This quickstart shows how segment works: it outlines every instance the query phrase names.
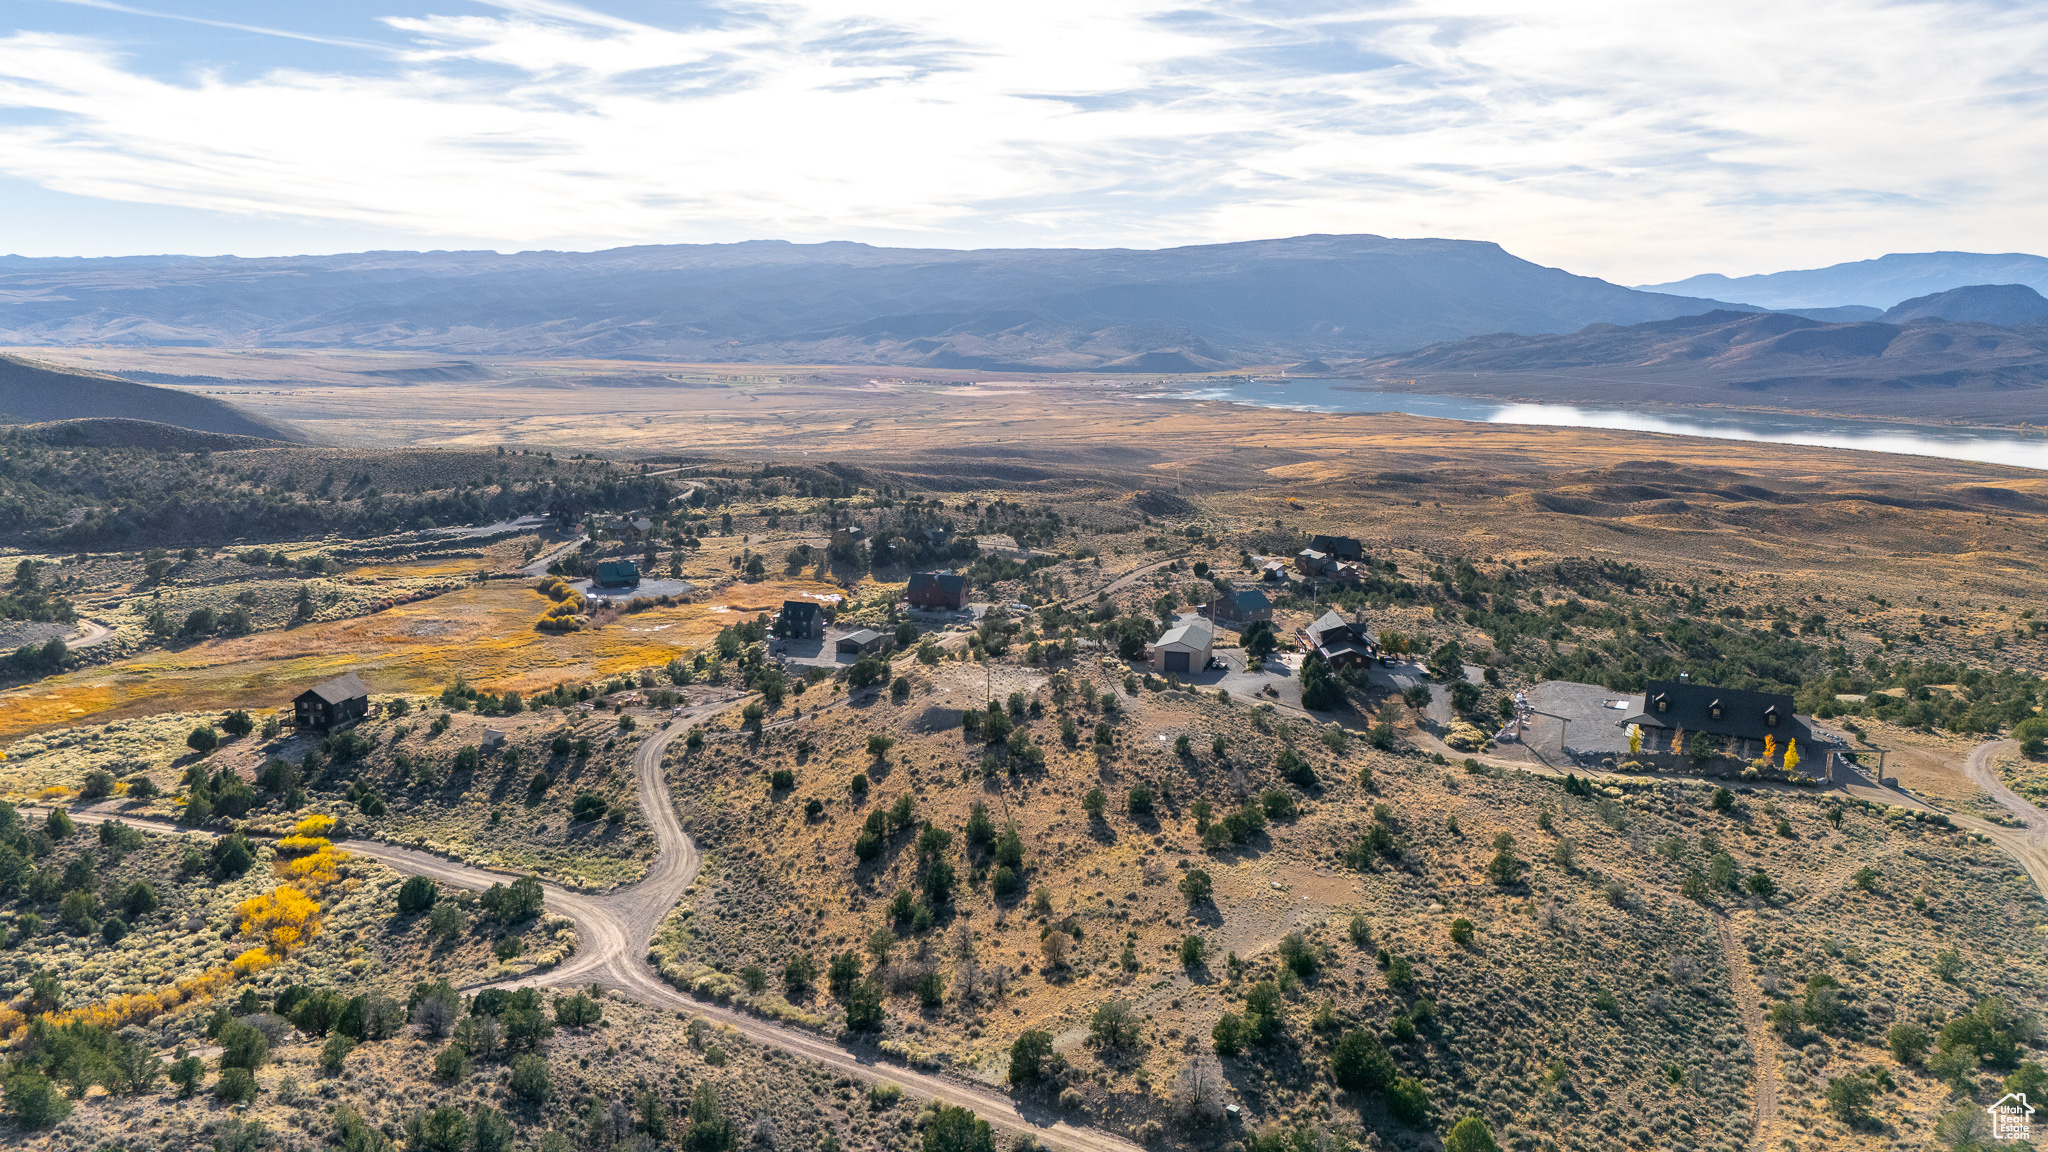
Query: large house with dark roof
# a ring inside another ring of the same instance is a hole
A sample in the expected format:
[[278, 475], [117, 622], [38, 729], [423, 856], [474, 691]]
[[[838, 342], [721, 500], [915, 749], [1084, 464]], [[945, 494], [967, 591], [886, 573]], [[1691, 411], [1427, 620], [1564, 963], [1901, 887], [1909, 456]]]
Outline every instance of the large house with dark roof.
[[788, 639], [823, 639], [825, 632], [825, 618], [822, 605], [808, 600], [784, 600], [777, 622], [777, 634]]
[[1355, 538], [1319, 534], [1312, 537], [1308, 548], [1340, 561], [1357, 561], [1363, 558], [1363, 544]]
[[1272, 622], [1273, 612], [1271, 601], [1264, 593], [1256, 589], [1241, 589], [1222, 594], [1209, 605], [1211, 619], [1216, 623], [1241, 628], [1255, 621]]
[[968, 582], [964, 575], [947, 572], [924, 572], [911, 574], [904, 599], [911, 608], [929, 611], [961, 611], [967, 608]]
[[1679, 751], [1694, 733], [1736, 742], [1733, 753], [1744, 759], [1760, 754], [1765, 738], [1773, 738], [1781, 751], [1791, 742], [1809, 743], [1814, 736], [1806, 721], [1794, 713], [1794, 699], [1789, 695], [1758, 692], [1691, 683], [1689, 674], [1681, 673], [1678, 680], [1653, 680], [1646, 683], [1641, 712], [1621, 722], [1625, 725], [1636, 725], [1642, 730], [1644, 747], [1651, 751]]
[[330, 728], [347, 721], [368, 716], [369, 694], [367, 688], [357, 675], [352, 672], [309, 688], [294, 699], [293, 714], [295, 726], [302, 728]]
[[1298, 630], [1297, 638], [1307, 650], [1318, 653], [1333, 667], [1368, 664], [1374, 656], [1377, 647], [1373, 637], [1364, 624], [1346, 621], [1333, 610]]

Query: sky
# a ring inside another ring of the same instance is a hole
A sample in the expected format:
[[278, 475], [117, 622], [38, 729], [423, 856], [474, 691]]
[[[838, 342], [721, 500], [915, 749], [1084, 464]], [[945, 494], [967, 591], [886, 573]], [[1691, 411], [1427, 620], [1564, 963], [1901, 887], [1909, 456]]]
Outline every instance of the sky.
[[2038, 2], [1798, 0], [1252, 2], [692, 0], [10, 0], [0, 8], [0, 254], [86, 256], [156, 253], [270, 255], [394, 248], [579, 249], [770, 238], [924, 246], [1166, 246], [1323, 232], [1492, 239], [1522, 257], [1627, 284], [1810, 267], [1906, 250], [2048, 251], [2048, 23]]

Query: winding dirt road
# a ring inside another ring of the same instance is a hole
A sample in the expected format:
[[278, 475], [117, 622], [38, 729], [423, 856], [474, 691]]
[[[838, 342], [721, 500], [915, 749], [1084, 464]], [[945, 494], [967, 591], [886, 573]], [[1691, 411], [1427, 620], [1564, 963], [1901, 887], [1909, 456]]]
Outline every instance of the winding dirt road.
[[[634, 1001], [731, 1027], [750, 1039], [862, 1079], [893, 1084], [917, 1096], [966, 1107], [997, 1126], [1030, 1133], [1045, 1143], [1074, 1152], [1142, 1152], [1138, 1145], [1103, 1131], [1065, 1122], [1053, 1110], [1025, 1105], [994, 1089], [901, 1065], [874, 1048], [780, 1025], [714, 1002], [701, 1001], [667, 984], [648, 962], [650, 942], [698, 873], [702, 857], [680, 824], [662, 763], [668, 743], [695, 723], [737, 703], [727, 699], [687, 710], [639, 744], [634, 757], [638, 799], [659, 846], [646, 876], [634, 885], [603, 895], [576, 892], [543, 883], [546, 908], [574, 920], [580, 940], [576, 955], [555, 969], [523, 977], [518, 983], [557, 988], [601, 986]], [[422, 851], [369, 840], [346, 839], [336, 846], [410, 875], [421, 875], [452, 886], [479, 890], [519, 878], [517, 874], [475, 867]], [[90, 823], [114, 821], [169, 835], [196, 831], [165, 821], [124, 815], [110, 804], [74, 811], [74, 820]]]

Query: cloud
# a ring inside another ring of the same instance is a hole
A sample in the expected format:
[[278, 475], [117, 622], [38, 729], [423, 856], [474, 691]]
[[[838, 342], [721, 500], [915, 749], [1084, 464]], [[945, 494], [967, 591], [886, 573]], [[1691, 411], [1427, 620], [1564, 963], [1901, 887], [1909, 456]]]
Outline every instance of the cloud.
[[2037, 190], [2048, 176], [2048, 27], [2024, 6], [1995, 3], [1527, 3], [1185, 4], [1044, 0], [1028, 7], [846, 0], [735, 0], [663, 27], [560, 0], [502, 0], [461, 16], [393, 12], [382, 21], [398, 47], [364, 53], [361, 69], [165, 72], [98, 38], [20, 28], [0, 40], [0, 170], [72, 194], [238, 213], [307, 217], [523, 247], [779, 237], [935, 244], [1164, 244], [1338, 230], [1493, 238], [1524, 255], [1634, 282], [1714, 269], [1753, 271], [1929, 247], [2048, 248]]

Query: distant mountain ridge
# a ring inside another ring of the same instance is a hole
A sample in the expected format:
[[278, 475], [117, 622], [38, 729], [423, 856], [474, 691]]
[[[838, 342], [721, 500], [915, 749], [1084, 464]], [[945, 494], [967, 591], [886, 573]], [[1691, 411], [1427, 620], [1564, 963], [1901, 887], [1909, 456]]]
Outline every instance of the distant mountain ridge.
[[1492, 243], [1454, 240], [1315, 235], [1168, 249], [890, 249], [851, 243], [644, 246], [590, 253], [382, 252], [270, 259], [139, 257], [98, 260], [0, 258], [0, 343], [325, 347], [431, 351], [455, 355], [584, 356], [730, 362], [881, 364], [945, 368], [1168, 373], [1195, 372], [1327, 357], [1352, 358], [1496, 331], [1566, 332], [1594, 322], [1634, 323], [1741, 305], [1635, 290], [1516, 258]]
[[1774, 310], [1820, 309], [1856, 305], [1885, 309], [1905, 300], [1971, 285], [2023, 284], [2048, 293], [2048, 258], [2022, 253], [1990, 254], [1946, 251], [1923, 253], [1893, 253], [1874, 259], [1837, 264], [1828, 267], [1735, 277], [1709, 273], [1663, 284], [1641, 285], [1640, 290], [1737, 300]]
[[1908, 320], [1934, 318], [1962, 322], [1966, 321], [2006, 326], [2022, 325], [2048, 318], [2048, 300], [2029, 286], [2017, 284], [1987, 285], [1961, 287], [1904, 301], [1885, 312], [1882, 319], [1891, 323], [1902, 323]]
[[1981, 423], [2040, 423], [2048, 412], [2048, 323], [2016, 328], [1938, 320], [1830, 324], [1781, 313], [1722, 312], [1626, 326], [1596, 324], [1571, 334], [1485, 336], [1440, 344], [1408, 353], [1331, 366], [1331, 371], [1402, 389], [1556, 403], [1755, 406]]
[[[66, 435], [105, 436], [126, 425], [167, 426], [234, 437], [252, 437], [270, 441], [302, 442], [307, 438], [296, 429], [210, 397], [138, 383], [108, 375], [48, 364], [0, 354], [0, 423], [43, 425], [75, 421], [110, 421], [118, 424], [62, 432]], [[51, 434], [46, 427], [38, 435]]]

